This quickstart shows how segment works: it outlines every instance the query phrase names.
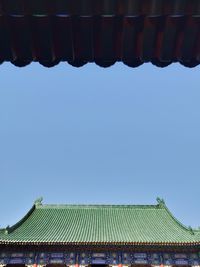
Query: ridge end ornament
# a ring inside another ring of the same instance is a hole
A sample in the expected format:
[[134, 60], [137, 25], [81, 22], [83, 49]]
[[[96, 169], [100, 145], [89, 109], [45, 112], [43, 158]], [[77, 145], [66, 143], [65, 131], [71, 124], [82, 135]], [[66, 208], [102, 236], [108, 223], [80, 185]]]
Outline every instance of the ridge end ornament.
[[164, 199], [163, 199], [159, 197], [157, 197], [156, 200], [158, 204], [160, 207], [164, 207], [165, 206], [165, 202]]
[[37, 206], [42, 206], [43, 197], [39, 197], [41, 198], [37, 198], [34, 202], [34, 204], [37, 208]]

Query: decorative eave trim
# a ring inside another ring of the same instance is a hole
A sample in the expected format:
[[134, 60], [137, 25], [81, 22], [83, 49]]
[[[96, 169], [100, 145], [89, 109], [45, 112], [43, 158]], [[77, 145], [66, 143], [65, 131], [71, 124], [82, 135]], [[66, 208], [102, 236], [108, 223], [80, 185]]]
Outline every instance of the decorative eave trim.
[[0, 245], [51, 245], [59, 245], [78, 246], [82, 245], [87, 246], [97, 246], [101, 245], [106, 246], [128, 246], [126, 245], [133, 246], [163, 246], [161, 247], [168, 246], [176, 246], [181, 247], [186, 246], [190, 247], [195, 246], [200, 246], [200, 242], [63, 242], [51, 241], [53, 242], [47, 241], [1, 241], [0, 239]]

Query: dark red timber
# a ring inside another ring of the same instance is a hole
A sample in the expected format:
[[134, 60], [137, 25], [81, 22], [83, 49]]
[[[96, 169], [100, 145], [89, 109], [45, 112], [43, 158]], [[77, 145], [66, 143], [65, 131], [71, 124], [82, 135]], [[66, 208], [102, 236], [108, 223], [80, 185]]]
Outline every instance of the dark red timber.
[[200, 63], [200, 0], [50, 0], [0, 0], [0, 63], [8, 61], [19, 67], [25, 66], [34, 61], [38, 62], [47, 67], [51, 67], [62, 61], [67, 62], [73, 66], [79, 67], [89, 62], [94, 62], [100, 66], [104, 67], [108, 67], [120, 61], [131, 67], [136, 67], [146, 62], [150, 62], [159, 67], [164, 67], [174, 62], [178, 62], [187, 67], [194, 67]]

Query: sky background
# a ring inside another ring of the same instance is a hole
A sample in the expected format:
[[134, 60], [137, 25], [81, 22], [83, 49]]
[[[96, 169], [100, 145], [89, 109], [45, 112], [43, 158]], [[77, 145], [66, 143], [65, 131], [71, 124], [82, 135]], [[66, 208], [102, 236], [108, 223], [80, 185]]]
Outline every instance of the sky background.
[[24, 68], [18, 68], [7, 63], [0, 66], [0, 213], [0, 227], [15, 224], [31, 207], [35, 199], [44, 196], [44, 203], [97, 203], [126, 204], [155, 204], [157, 195], [164, 198], [168, 207], [181, 222], [188, 226], [196, 227], [200, 226], [200, 96], [200, 67], [189, 69], [177, 64], [161, 69], [157, 68], [150, 64], [146, 64], [136, 69], [129, 68], [120, 63], [106, 69], [90, 64], [78, 69], [64, 63], [50, 69], [44, 68], [36, 62]]

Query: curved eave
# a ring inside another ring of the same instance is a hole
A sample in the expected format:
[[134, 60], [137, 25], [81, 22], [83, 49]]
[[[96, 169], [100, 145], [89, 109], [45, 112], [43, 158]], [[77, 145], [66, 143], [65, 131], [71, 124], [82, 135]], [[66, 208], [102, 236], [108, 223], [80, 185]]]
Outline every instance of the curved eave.
[[149, 61], [144, 61], [137, 58], [133, 61], [115, 60], [114, 62], [112, 61], [110, 62], [106, 60], [99, 61], [95, 61], [95, 60], [90, 62], [88, 61], [63, 61], [57, 60], [56, 63], [51, 61], [51, 60], [43, 62], [44, 61], [34, 60], [27, 62], [22, 60], [12, 61], [6, 61], [0, 62], [0, 64], [2, 64], [8, 62], [17, 67], [24, 67], [31, 64], [32, 62], [37, 63], [41, 65], [46, 68], [51, 68], [59, 64], [60, 63], [65, 63], [77, 68], [83, 67], [85, 65], [90, 63], [94, 63], [99, 67], [106, 68], [111, 67], [115, 65], [115, 63], [122, 63], [126, 66], [128, 67], [135, 68], [139, 67], [145, 63], [151, 63], [154, 67], [163, 68], [167, 67], [173, 63], [178, 63], [182, 66], [188, 68], [192, 68], [196, 67], [200, 64], [200, 60], [195, 60], [195, 64], [193, 60], [188, 62], [180, 61], [177, 60], [173, 61], [166, 62], [161, 60], [157, 58], [148, 62]]
[[[109, 67], [113, 65], [117, 62], [121, 62], [130, 67], [138, 67], [144, 63], [149, 62], [158, 67], [166, 67], [172, 63], [178, 62], [184, 66], [191, 68], [200, 64], [200, 60], [199, 56], [200, 50], [200, 11], [195, 15], [196, 6], [193, 7], [193, 13], [188, 13], [184, 11], [171, 10], [170, 12], [153, 14], [140, 12], [136, 13], [127, 10], [124, 13], [116, 12], [121, 6], [125, 8], [129, 1], [119, 1], [109, 0], [113, 9], [106, 12], [100, 9], [97, 13], [90, 12], [86, 14], [63, 10], [48, 14], [48, 8], [44, 5], [44, 10], [40, 10], [36, 7], [36, 13], [24, 14], [23, 9], [19, 11], [8, 10], [6, 14], [0, 12], [0, 32], [1, 36], [0, 53], [0, 63], [9, 62], [16, 66], [21, 67], [27, 66], [32, 62], [37, 62], [46, 67], [52, 67], [62, 62], [66, 62], [75, 67], [81, 67], [86, 64], [92, 62], [96, 63], [99, 67]], [[153, 2], [152, 10], [157, 3], [159, 9], [159, 0], [153, 1], [141, 1], [135, 1], [133, 7], [137, 10], [136, 2], [141, 3], [145, 6], [145, 2]], [[167, 6], [162, 8], [167, 9], [168, 2], [174, 2], [174, 9], [180, 1], [161, 1]], [[106, 1], [92, 1], [101, 4], [108, 2]], [[20, 1], [16, 0], [16, 2], [30, 2], [28, 1]], [[122, 4], [116, 7], [118, 2]], [[49, 2], [57, 2], [53, 0]]]

